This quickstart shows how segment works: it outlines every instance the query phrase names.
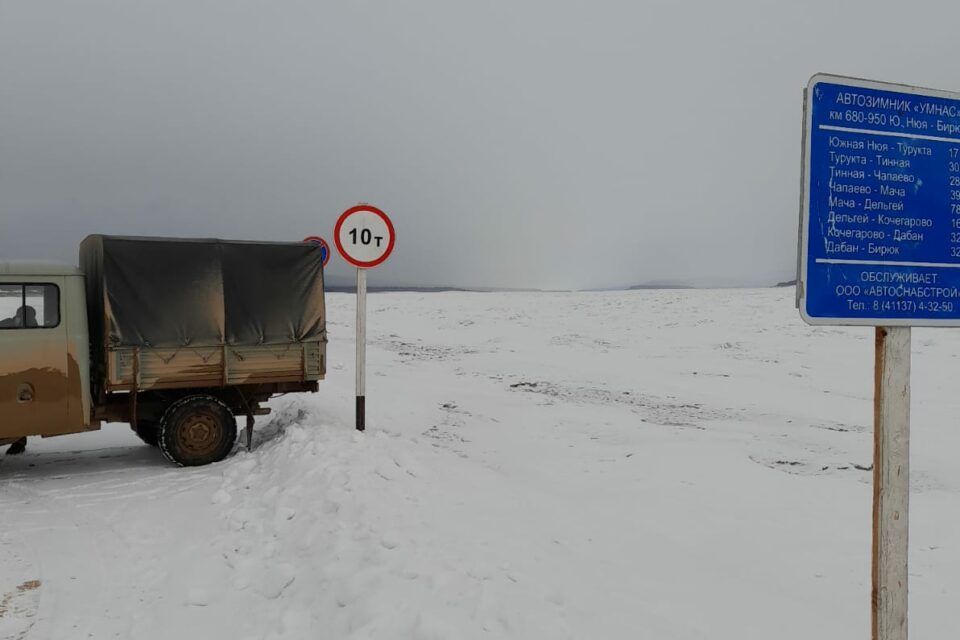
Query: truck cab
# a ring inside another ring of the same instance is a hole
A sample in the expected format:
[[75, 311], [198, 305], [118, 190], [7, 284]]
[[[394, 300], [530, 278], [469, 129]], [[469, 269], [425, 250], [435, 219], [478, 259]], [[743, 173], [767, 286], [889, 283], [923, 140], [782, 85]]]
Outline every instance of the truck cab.
[[0, 263], [0, 445], [9, 444], [25, 436], [52, 436], [98, 429], [101, 423], [92, 419], [90, 384], [90, 357], [84, 277], [77, 267], [50, 264]]

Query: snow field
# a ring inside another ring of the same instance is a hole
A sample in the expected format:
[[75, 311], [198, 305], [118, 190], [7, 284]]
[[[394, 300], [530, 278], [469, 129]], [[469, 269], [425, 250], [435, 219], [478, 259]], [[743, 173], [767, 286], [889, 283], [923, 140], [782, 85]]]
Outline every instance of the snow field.
[[[792, 290], [528, 294], [374, 294], [369, 299], [368, 432], [353, 432], [353, 296], [329, 294], [330, 367], [320, 393], [277, 399], [274, 414], [258, 421], [253, 453], [239, 449], [225, 462], [201, 469], [173, 469], [119, 425], [97, 434], [32, 442], [27, 454], [0, 463], [0, 595], [31, 579], [41, 583], [16, 597], [17, 614], [0, 614], [0, 638], [128, 637], [133, 638], [523, 638], [778, 639], [867, 636], [869, 627], [872, 334], [868, 329], [809, 328], [792, 308]], [[960, 484], [955, 375], [960, 342], [953, 331], [916, 330], [914, 340], [911, 632], [915, 637], [951, 637], [960, 585]]]

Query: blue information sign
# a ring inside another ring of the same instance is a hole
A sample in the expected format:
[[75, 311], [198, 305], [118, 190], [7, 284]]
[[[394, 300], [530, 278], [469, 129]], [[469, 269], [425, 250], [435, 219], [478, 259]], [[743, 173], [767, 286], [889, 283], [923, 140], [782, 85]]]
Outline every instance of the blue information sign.
[[805, 97], [804, 161], [798, 300], [803, 319], [812, 324], [960, 326], [960, 94], [818, 74], [810, 80]]

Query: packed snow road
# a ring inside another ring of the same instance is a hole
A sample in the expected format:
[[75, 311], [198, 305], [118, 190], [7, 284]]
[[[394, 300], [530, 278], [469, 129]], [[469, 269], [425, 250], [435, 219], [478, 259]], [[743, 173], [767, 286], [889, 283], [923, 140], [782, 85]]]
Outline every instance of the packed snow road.
[[[369, 299], [368, 433], [353, 432], [352, 296], [329, 294], [330, 368], [319, 394], [277, 399], [273, 415], [258, 422], [256, 448], [206, 468], [174, 469], [120, 424], [94, 434], [31, 442], [26, 454], [0, 460], [0, 638], [57, 639], [92, 638], [380, 638], [790, 639], [865, 637], [869, 626], [872, 330], [805, 327], [792, 307], [792, 290], [550, 294], [378, 294]], [[919, 638], [952, 638], [960, 589], [959, 338], [952, 330], [916, 330], [914, 356], [911, 632]]]

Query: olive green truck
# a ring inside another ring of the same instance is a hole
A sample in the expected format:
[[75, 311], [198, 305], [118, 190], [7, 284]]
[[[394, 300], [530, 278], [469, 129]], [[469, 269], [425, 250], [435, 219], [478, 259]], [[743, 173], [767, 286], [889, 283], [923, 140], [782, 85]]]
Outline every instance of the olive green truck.
[[311, 244], [127, 237], [93, 235], [82, 241], [78, 268], [0, 262], [0, 446], [22, 444], [27, 436], [52, 436], [98, 430], [103, 422], [128, 422], [141, 440], [158, 447], [171, 462], [187, 467], [222, 460], [233, 449], [237, 436], [236, 416], [246, 417], [248, 445], [255, 416], [270, 413], [263, 403], [276, 394], [317, 391], [326, 371], [326, 333], [323, 272], [320, 247]]

